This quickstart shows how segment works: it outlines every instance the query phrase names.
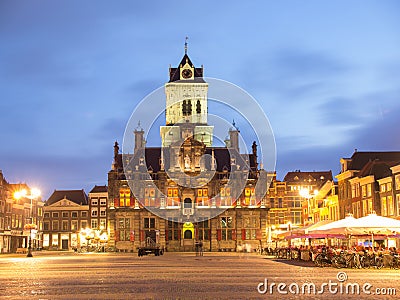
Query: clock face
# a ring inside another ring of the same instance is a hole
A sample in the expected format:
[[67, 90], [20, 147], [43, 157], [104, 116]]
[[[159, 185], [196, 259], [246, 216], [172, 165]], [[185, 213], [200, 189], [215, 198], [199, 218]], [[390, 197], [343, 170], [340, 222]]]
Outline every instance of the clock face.
[[182, 72], [182, 77], [186, 79], [189, 78], [193, 77], [192, 76], [192, 71], [189, 69], [184, 69]]

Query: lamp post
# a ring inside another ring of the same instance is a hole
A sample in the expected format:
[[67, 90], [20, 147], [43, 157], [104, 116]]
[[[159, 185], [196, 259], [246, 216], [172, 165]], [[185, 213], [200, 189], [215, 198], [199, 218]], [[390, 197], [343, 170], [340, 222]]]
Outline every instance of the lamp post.
[[14, 194], [14, 198], [17, 199], [26, 198], [30, 199], [30, 223], [25, 224], [24, 227], [25, 230], [29, 230], [28, 245], [28, 252], [27, 257], [33, 257], [32, 252], [32, 230], [36, 230], [37, 226], [34, 223], [32, 211], [33, 207], [32, 200], [35, 199], [39, 198], [40, 194], [41, 194], [40, 190], [36, 188], [32, 188], [31, 190], [30, 188], [30, 193], [29, 195], [26, 189], [24, 189], [20, 191], [16, 191]]

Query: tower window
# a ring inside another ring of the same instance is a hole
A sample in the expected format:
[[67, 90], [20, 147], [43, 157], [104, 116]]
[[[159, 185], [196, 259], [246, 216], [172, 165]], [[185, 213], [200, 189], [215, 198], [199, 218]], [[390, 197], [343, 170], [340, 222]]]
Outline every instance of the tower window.
[[182, 112], [183, 116], [187, 116], [192, 114], [192, 109], [191, 100], [183, 100], [182, 107]]
[[197, 100], [196, 109], [196, 113], [199, 114], [201, 113], [201, 107], [200, 100]]
[[186, 100], [183, 100], [182, 107], [182, 112], [183, 116], [187, 115], [187, 107]]

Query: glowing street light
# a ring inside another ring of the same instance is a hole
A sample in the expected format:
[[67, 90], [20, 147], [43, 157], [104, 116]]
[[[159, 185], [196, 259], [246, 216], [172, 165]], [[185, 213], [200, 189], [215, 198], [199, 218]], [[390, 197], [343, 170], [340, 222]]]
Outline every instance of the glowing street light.
[[30, 219], [31, 219], [30, 223], [24, 225], [24, 230], [29, 230], [29, 234], [28, 251], [27, 257], [33, 257], [32, 252], [32, 236], [33, 232], [36, 234], [37, 225], [33, 223], [32, 207], [33, 209], [32, 200], [35, 199], [39, 198], [41, 194], [40, 190], [36, 188], [32, 188], [31, 190], [30, 188], [30, 194], [28, 194], [27, 190], [23, 189], [14, 193], [14, 197], [17, 201], [18, 200], [22, 198], [26, 198], [30, 199]]

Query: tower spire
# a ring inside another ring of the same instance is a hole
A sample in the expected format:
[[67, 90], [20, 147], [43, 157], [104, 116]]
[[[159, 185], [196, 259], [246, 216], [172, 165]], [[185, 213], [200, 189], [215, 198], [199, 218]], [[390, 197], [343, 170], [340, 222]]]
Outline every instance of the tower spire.
[[188, 44], [187, 40], [188, 42], [188, 38], [186, 35], [185, 40], [184, 48], [185, 52], [185, 56], [187, 54]]

